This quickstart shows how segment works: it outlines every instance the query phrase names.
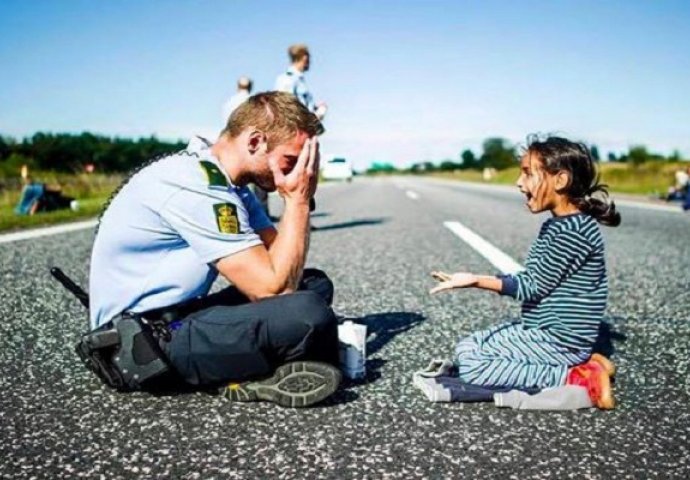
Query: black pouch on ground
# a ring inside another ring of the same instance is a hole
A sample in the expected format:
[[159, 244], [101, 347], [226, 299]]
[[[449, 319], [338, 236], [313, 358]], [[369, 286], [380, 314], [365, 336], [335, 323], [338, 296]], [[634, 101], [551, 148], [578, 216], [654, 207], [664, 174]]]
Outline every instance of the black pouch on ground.
[[83, 335], [76, 347], [76, 351], [86, 366], [92, 371], [107, 385], [119, 391], [128, 391], [145, 390], [170, 373], [171, 369], [148, 323], [139, 317], [132, 315], [121, 315], [105, 326]]
[[[165, 355], [160, 347], [150, 324], [144, 319], [136, 315], [125, 313], [120, 315], [105, 325], [83, 334], [75, 349], [82, 362], [107, 385], [119, 391], [130, 391], [147, 389], [149, 387], [157, 388], [162, 379], [166, 379], [172, 370]], [[49, 273], [80, 301], [85, 308], [89, 309], [89, 295], [58, 268], [52, 267]]]

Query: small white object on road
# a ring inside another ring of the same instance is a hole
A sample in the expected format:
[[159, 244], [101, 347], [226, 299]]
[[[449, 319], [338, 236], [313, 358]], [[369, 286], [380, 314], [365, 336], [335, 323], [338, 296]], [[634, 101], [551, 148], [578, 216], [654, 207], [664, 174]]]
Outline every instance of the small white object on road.
[[338, 326], [339, 350], [341, 369], [346, 376], [351, 379], [361, 379], [365, 377], [366, 373], [366, 333], [367, 329], [366, 325], [358, 324], [348, 320]]
[[525, 269], [518, 263], [509, 256], [490, 243], [474, 232], [457, 221], [445, 221], [444, 226], [450, 230], [464, 241], [504, 274], [512, 274]]
[[411, 199], [415, 200], [419, 199], [419, 195], [416, 192], [408, 190], [407, 192], [406, 190], [406, 195]]

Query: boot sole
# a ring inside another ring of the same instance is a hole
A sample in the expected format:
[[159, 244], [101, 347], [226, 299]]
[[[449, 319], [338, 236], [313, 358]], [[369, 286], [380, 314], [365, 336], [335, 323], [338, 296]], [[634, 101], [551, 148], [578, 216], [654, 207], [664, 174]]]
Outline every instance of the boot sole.
[[298, 408], [310, 406], [322, 401], [334, 393], [337, 389], [341, 380], [341, 372], [333, 366], [324, 363], [303, 361], [288, 363], [277, 368], [273, 375], [269, 378], [264, 380], [231, 385], [224, 388], [223, 395], [230, 400], [240, 402], [267, 401], [289, 408]]

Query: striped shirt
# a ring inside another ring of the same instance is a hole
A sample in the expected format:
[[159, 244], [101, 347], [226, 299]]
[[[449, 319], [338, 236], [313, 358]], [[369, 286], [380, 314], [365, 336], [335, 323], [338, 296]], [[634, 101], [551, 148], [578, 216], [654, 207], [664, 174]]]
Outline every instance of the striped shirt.
[[537, 238], [529, 250], [525, 270], [514, 275], [501, 276], [503, 283], [501, 294], [512, 296], [522, 302], [521, 316], [524, 327], [528, 329], [536, 328], [548, 331], [557, 341], [570, 348], [591, 348], [596, 339], [606, 306], [608, 291], [603, 238], [597, 222], [589, 216], [582, 213], [560, 217], [553, 217], [544, 223]]

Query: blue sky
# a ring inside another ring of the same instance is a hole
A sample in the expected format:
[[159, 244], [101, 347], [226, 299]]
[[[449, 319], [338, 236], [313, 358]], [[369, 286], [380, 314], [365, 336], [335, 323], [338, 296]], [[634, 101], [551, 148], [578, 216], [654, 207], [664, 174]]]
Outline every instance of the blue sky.
[[20, 137], [39, 131], [68, 132], [88, 131], [119, 136], [155, 135], [168, 139], [186, 139], [195, 132], [215, 136], [221, 128], [221, 104], [233, 92], [236, 78], [244, 73], [254, 78], [256, 91], [271, 89], [276, 76], [287, 66], [286, 46], [299, 41], [309, 44], [314, 61], [307, 78], [314, 95], [330, 104], [322, 150], [351, 157], [359, 168], [376, 159], [406, 165], [416, 161], [456, 158], [465, 147], [478, 151], [484, 138], [498, 135], [519, 143], [532, 132], [556, 132], [599, 145], [602, 151], [625, 151], [631, 144], [643, 144], [664, 154], [677, 149], [690, 157], [690, 2], [684, 1], [439, 1], [319, 1], [309, 2], [237, 1], [177, 1], [1, 0], [0, 13], [0, 133]]

